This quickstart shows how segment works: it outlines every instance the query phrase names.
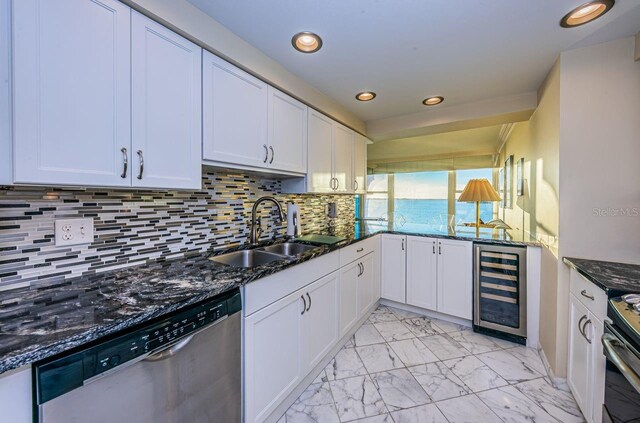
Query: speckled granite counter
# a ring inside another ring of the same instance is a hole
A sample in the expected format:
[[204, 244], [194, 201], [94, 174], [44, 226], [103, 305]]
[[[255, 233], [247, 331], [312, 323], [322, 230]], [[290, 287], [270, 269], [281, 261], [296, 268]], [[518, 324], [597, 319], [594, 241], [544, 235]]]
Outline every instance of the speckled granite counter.
[[493, 231], [483, 231], [480, 238], [475, 238], [475, 232], [449, 235], [429, 226], [419, 227], [394, 227], [374, 225], [357, 225], [355, 233], [343, 234], [347, 240], [333, 247], [321, 247], [305, 253], [294, 260], [281, 260], [251, 269], [230, 267], [210, 261], [209, 256], [225, 253], [233, 250], [219, 251], [214, 254], [196, 254], [169, 261], [162, 260], [120, 270], [68, 279], [60, 279], [35, 288], [13, 291], [0, 295], [0, 373], [34, 362], [112, 334], [209, 298], [340, 248], [381, 233], [391, 233], [523, 245], [538, 245], [533, 241], [502, 239]]
[[624, 293], [636, 293], [640, 292], [640, 265], [593, 260], [576, 258], [564, 257], [562, 261], [587, 279], [605, 291], [610, 296], [615, 296]]

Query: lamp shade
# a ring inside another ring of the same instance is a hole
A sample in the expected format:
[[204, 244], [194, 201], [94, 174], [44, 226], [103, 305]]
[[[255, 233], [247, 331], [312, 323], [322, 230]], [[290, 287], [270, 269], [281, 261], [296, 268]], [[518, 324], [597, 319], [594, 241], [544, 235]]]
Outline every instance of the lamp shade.
[[468, 182], [463, 191], [458, 199], [459, 202], [479, 202], [500, 201], [501, 199], [499, 195], [487, 179], [473, 179]]

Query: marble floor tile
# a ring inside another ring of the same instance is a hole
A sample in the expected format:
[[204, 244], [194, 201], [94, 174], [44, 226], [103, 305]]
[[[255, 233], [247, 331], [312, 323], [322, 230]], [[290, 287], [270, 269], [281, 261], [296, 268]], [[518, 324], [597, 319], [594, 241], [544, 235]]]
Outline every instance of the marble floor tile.
[[370, 344], [384, 343], [385, 341], [373, 324], [363, 324], [355, 333], [352, 339], [355, 346], [372, 345]]
[[312, 382], [311, 384], [319, 383], [328, 381], [327, 374], [326, 376], [325, 370], [322, 370]]
[[388, 344], [374, 344], [355, 348], [358, 354], [369, 373], [373, 373], [400, 368], [404, 367], [404, 365], [397, 355]]
[[329, 382], [339, 417], [343, 422], [387, 413], [387, 409], [376, 387], [369, 376], [367, 375], [333, 381]]
[[370, 323], [377, 323], [393, 321], [397, 321], [398, 319], [394, 313], [388, 308], [384, 306], [380, 306], [370, 315], [369, 320]]
[[446, 419], [435, 404], [428, 404], [420, 406], [396, 411], [391, 413], [394, 423], [448, 423]]
[[496, 414], [506, 423], [524, 423], [528, 422], [545, 423], [557, 423], [557, 421], [540, 407], [512, 386], [503, 387], [482, 392], [477, 394], [480, 399]]
[[432, 319], [433, 324], [439, 328], [442, 332], [446, 333], [451, 332], [455, 332], [467, 330], [471, 330], [470, 327], [451, 322], [443, 320], [437, 319]]
[[472, 354], [461, 345], [461, 344], [454, 340], [446, 334], [441, 335], [436, 335], [418, 338], [419, 340], [425, 344], [440, 360], [444, 360], [466, 356]]
[[434, 335], [444, 333], [444, 331], [435, 325], [433, 321], [429, 319], [424, 317], [419, 318], [407, 319], [403, 322], [411, 331], [415, 335], [419, 337]]
[[286, 414], [282, 416], [281, 417], [276, 423], [286, 423]]
[[389, 411], [395, 411], [401, 409], [408, 408], [429, 403], [430, 400], [425, 391], [408, 370], [403, 368], [374, 374], [371, 376]]
[[328, 382], [310, 385], [289, 409], [286, 414], [286, 423], [315, 423], [317, 422], [336, 423], [340, 422], [330, 389]]
[[473, 354], [479, 354], [502, 349], [501, 347], [489, 337], [469, 330], [454, 332], [447, 333], [450, 337], [459, 343], [467, 350]]
[[397, 318], [401, 320], [414, 318], [419, 317], [423, 317], [423, 315], [409, 311], [399, 309], [395, 308], [389, 307], [393, 314], [395, 314]]
[[391, 322], [374, 323], [374, 326], [378, 331], [383, 338], [388, 342], [401, 340], [405, 339], [414, 338], [415, 336], [407, 326], [401, 321], [395, 321]]
[[[509, 383], [513, 384], [541, 377], [545, 374], [538, 371], [541, 364], [539, 357], [534, 356], [529, 353], [518, 348], [495, 351], [483, 354], [477, 355], [478, 358], [496, 372]], [[535, 350], [531, 350], [536, 354]]]
[[354, 337], [352, 336], [343, 346], [343, 348], [354, 348], [355, 346]]
[[408, 369], [425, 391], [432, 401], [438, 401], [461, 396], [470, 393], [469, 389], [465, 385], [450, 369], [441, 362], [437, 362], [424, 365], [411, 367]]
[[438, 359], [421, 341], [415, 338], [391, 342], [388, 343], [393, 350], [404, 364], [406, 367], [438, 361]]
[[443, 362], [464, 384], [474, 392], [478, 392], [503, 386], [508, 385], [506, 381], [481, 361], [474, 356], [466, 356], [466, 357], [449, 360]]
[[528, 381], [513, 386], [552, 416], [564, 423], [583, 423], [585, 420], [574, 399], [571, 393], [560, 389], [555, 388], [547, 378], [541, 378]]
[[363, 375], [367, 374], [367, 371], [362, 362], [355, 349], [351, 348], [346, 348], [339, 351], [329, 364], [325, 367], [324, 372], [326, 373], [325, 380], [334, 380]]
[[474, 394], [442, 401], [435, 404], [450, 423], [502, 423], [499, 417], [495, 414]]
[[376, 416], [370, 417], [368, 417], [350, 422], [351, 423], [394, 423], [393, 419], [392, 419], [390, 414], [385, 414]]
[[536, 348], [530, 348], [520, 345], [504, 350], [509, 352], [513, 355], [519, 358], [530, 366], [536, 371], [546, 376], [546, 368], [543, 363], [539, 353]]

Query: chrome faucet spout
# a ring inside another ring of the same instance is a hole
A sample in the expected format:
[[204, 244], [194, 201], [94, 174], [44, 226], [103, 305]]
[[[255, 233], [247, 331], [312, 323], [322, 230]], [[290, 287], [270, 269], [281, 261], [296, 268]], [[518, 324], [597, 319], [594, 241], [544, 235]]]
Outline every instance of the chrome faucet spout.
[[259, 219], [256, 218], [257, 212], [259, 205], [265, 202], [271, 202], [275, 204], [279, 214], [280, 221], [281, 223], [285, 221], [285, 216], [282, 207], [281, 203], [273, 197], [269, 196], [265, 196], [258, 199], [254, 204], [252, 208], [251, 217], [251, 221], [250, 244], [255, 246], [258, 242], [259, 235], [261, 230]]

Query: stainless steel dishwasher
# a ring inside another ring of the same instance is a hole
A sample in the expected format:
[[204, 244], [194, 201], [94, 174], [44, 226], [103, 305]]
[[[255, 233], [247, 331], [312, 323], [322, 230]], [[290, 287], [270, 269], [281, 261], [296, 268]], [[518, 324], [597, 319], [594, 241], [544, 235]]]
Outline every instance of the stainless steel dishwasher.
[[239, 290], [221, 296], [195, 305], [148, 325], [143, 325], [122, 335], [78, 351], [34, 364], [35, 393], [34, 400], [40, 423], [178, 423], [241, 422], [241, 300]]

